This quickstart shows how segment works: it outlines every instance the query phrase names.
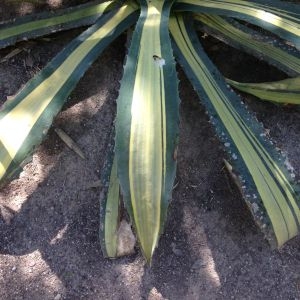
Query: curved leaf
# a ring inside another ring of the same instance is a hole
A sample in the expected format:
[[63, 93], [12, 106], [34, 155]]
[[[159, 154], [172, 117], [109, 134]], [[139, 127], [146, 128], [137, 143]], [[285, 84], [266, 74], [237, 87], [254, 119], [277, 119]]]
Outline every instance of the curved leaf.
[[293, 183], [292, 174], [289, 174], [284, 165], [284, 158], [277, 152], [269, 141], [264, 138], [264, 132], [262, 127], [243, 105], [238, 97], [227, 86], [221, 75], [209, 59], [200, 45], [198, 38], [191, 26], [186, 25], [181, 15], [171, 19], [170, 28], [174, 42], [174, 50], [176, 55], [209, 113], [211, 122], [216, 128], [217, 133], [225, 145], [233, 165], [239, 175], [235, 177], [240, 180], [243, 194], [250, 209], [254, 216], [255, 220], [264, 232], [271, 244], [279, 246], [299, 233], [300, 225], [300, 210], [299, 187]]
[[104, 257], [115, 258], [117, 257], [118, 230], [120, 221], [120, 190], [119, 183], [117, 175], [117, 165], [114, 153], [114, 145], [112, 135], [108, 147], [108, 155], [105, 161], [102, 173], [101, 179], [102, 189], [100, 197], [100, 238], [101, 246]]
[[41, 141], [46, 134], [51, 123], [54, 117], [62, 107], [68, 96], [84, 73], [92, 63], [109, 43], [126, 29], [132, 25], [138, 16], [134, 13], [137, 8], [125, 3], [120, 9], [107, 15], [73, 41], [54, 58], [37, 76], [33, 78], [15, 98], [14, 100], [7, 102], [4, 108], [0, 113], [0, 184], [12, 177], [16, 172], [20, 170], [19, 166]]
[[176, 164], [173, 154], [177, 143], [178, 129], [178, 83], [173, 55], [168, 30], [169, 11], [173, 1], [152, 0], [148, 2], [141, 1], [142, 9], [141, 14], [134, 32], [126, 63], [117, 105], [116, 136], [116, 154], [118, 166], [118, 175], [126, 206], [134, 223], [143, 253], [148, 261], [151, 259], [164, 223], [168, 201], [170, 197], [175, 176]]
[[98, 1], [92, 4], [85, 4], [61, 10], [56, 11], [55, 14], [53, 12], [41, 13], [17, 18], [12, 21], [8, 21], [0, 25], [0, 49], [14, 44], [19, 41], [37, 37], [63, 30], [71, 29], [86, 25], [92, 24], [115, 2], [111, 1], [100, 3]]
[[258, 83], [242, 83], [227, 79], [225, 80], [232, 86], [239, 90], [253, 95], [264, 100], [280, 103], [289, 104], [300, 104], [300, 77], [296, 77], [274, 82]]
[[242, 0], [178, 0], [175, 8], [178, 10], [217, 14], [225, 16], [233, 17], [244, 20], [262, 27], [280, 36], [284, 39], [292, 41], [299, 50], [300, 46], [300, 5], [288, 3], [276, 0], [254, 0], [250, 1]]
[[300, 74], [300, 51], [298, 51], [293, 47], [291, 47], [284, 43], [274, 36], [268, 36], [267, 34], [263, 34], [258, 31], [250, 29], [236, 21], [225, 19], [215, 15], [197, 14], [195, 17], [196, 20], [201, 22], [204, 26], [203, 30], [208, 33], [228, 44], [266, 61], [290, 75], [293, 76]]

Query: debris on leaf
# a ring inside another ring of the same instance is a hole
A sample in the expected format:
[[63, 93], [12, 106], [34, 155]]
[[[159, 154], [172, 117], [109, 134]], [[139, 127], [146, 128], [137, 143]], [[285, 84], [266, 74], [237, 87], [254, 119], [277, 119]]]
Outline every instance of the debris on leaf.
[[163, 67], [161, 66], [165, 65], [165, 59], [162, 58], [156, 55], [153, 55], [154, 62], [160, 67]]
[[242, 187], [238, 177], [234, 172], [234, 170], [231, 164], [225, 159], [223, 159], [225, 166], [228, 172], [233, 180], [240, 191], [242, 194]]
[[117, 257], [119, 257], [129, 255], [134, 253], [134, 249], [136, 241], [136, 239], [133, 233], [130, 225], [126, 220], [122, 220], [119, 227], [118, 231], [117, 246]]

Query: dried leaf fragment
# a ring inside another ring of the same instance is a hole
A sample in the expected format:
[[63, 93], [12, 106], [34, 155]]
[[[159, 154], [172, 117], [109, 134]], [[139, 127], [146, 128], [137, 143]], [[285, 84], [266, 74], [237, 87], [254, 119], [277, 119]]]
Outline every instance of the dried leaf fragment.
[[77, 154], [83, 159], [85, 159], [85, 155], [84, 154], [77, 144], [61, 129], [59, 128], [55, 128], [55, 131], [57, 134], [65, 144]]

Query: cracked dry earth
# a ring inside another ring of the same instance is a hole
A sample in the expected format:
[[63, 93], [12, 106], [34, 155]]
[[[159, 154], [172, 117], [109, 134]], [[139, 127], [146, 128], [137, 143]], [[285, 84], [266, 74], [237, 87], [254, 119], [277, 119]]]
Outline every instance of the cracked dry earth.
[[[107, 260], [102, 257], [98, 238], [99, 216], [99, 188], [90, 188], [91, 184], [98, 180], [102, 168], [109, 135], [116, 111], [116, 102], [124, 57], [126, 37], [122, 35], [107, 49], [84, 76], [55, 120], [46, 140], [39, 146], [32, 159], [25, 167], [19, 178], [14, 180], [0, 191], [0, 300], [29, 299], [33, 300], [64, 299], [214, 299], [300, 299], [300, 236], [291, 240], [280, 250], [271, 250], [254, 223], [237, 190], [224, 170], [223, 160], [226, 156], [195, 93], [179, 68], [181, 105], [180, 143], [178, 157], [177, 185], [174, 190], [165, 231], [156, 250], [151, 269], [146, 265], [138, 248], [132, 256], [114, 260]], [[0, 101], [8, 100], [71, 39], [80, 33], [81, 29], [53, 35], [43, 39], [21, 43], [16, 46], [23, 51], [0, 65]], [[273, 141], [288, 154], [288, 158], [295, 168], [295, 174], [300, 180], [300, 111], [291, 106], [282, 107], [262, 102], [243, 94], [243, 99], [263, 123]], [[258, 81], [282, 79], [286, 75], [209, 37], [203, 41], [206, 50], [225, 76], [242, 81]], [[1, 0], [0, 7], [1, 20], [5, 20], [17, 14], [75, 4], [80, 1], [52, 1], [17, 2], [13, 5]], [[61, 128], [71, 136], [81, 148], [86, 156], [85, 161], [71, 151], [56, 135], [54, 127]], [[12, 47], [0, 51], [0, 59], [12, 51]]]

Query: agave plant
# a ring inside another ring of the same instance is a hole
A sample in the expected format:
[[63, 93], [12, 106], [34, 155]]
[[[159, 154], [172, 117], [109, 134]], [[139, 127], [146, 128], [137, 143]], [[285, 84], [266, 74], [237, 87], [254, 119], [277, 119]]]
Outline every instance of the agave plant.
[[[81, 77], [106, 46], [119, 35], [134, 26], [126, 61], [117, 104], [117, 113], [113, 138], [108, 148], [108, 156], [102, 172], [101, 215], [101, 238], [103, 253], [109, 257], [117, 256], [118, 233], [121, 200], [123, 200], [145, 258], [150, 261], [163, 229], [172, 192], [176, 170], [179, 115], [178, 81], [174, 56], [183, 68], [198, 94], [200, 102], [205, 106], [218, 135], [228, 152], [226, 165], [237, 181], [246, 202], [256, 222], [272, 245], [279, 247], [298, 233], [300, 225], [300, 208], [299, 189], [296, 185], [293, 170], [282, 155], [266, 137], [264, 129], [230, 86], [274, 102], [300, 104], [300, 5], [277, 1], [257, 0], [253, 1], [237, 0], [132, 0], [121, 2], [113, 0], [104, 3], [95, 2], [64, 10], [19, 18], [2, 24], [0, 28], [0, 47], [6, 47], [24, 39], [33, 38], [61, 30], [87, 25], [92, 25], [71, 42], [37, 75], [18, 93], [15, 99], [6, 103], [0, 113], [0, 178], [2, 185], [19, 172], [23, 162], [45, 136], [54, 118]], [[225, 79], [210, 60], [201, 46], [196, 30], [202, 30], [235, 47], [267, 61], [286, 73], [290, 77], [280, 82], [262, 83], [240, 83]]]

